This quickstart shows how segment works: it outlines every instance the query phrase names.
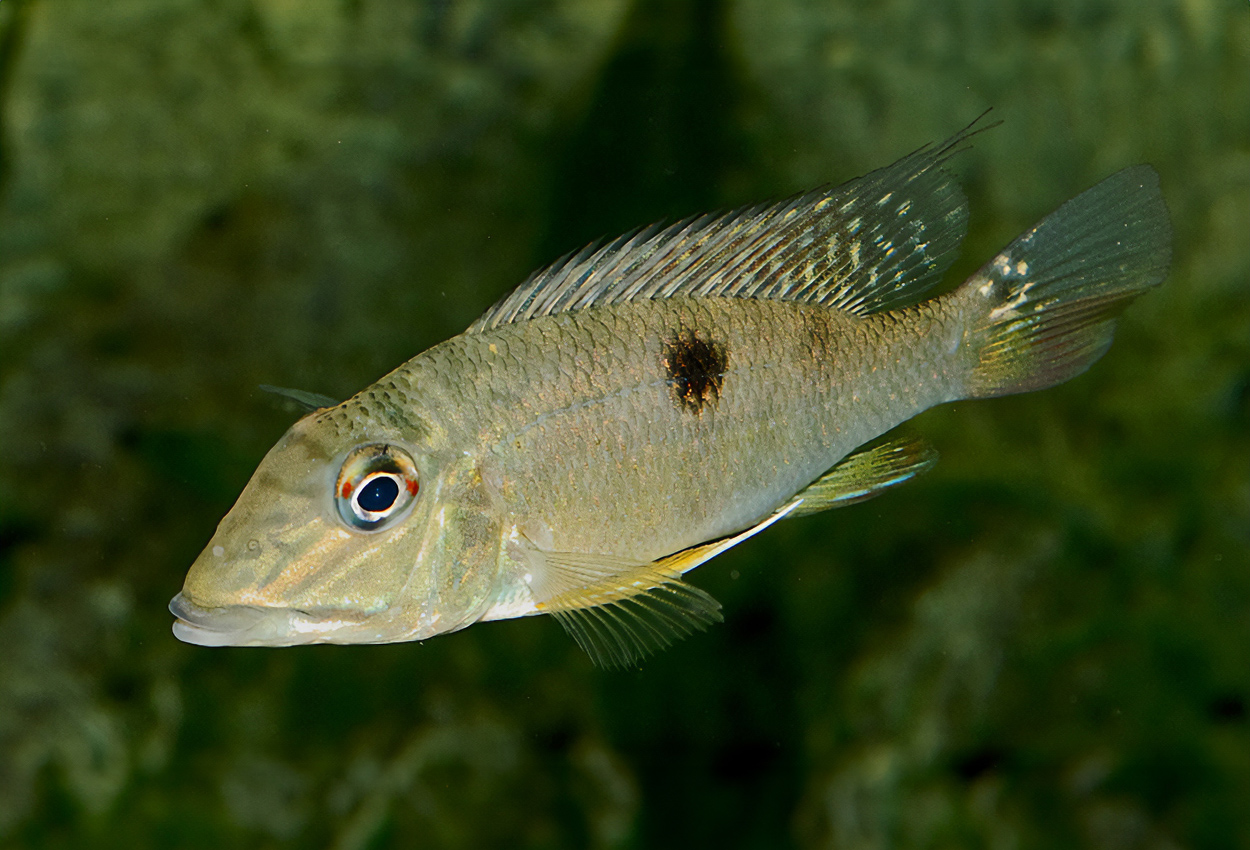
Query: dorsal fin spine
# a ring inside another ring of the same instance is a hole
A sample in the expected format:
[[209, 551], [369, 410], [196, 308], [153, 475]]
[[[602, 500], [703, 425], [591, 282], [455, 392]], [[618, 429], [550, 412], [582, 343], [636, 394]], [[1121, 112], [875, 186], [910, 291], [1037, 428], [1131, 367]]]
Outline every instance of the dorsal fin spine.
[[539, 272], [491, 308], [468, 329], [470, 333], [551, 314], [644, 299], [659, 299], [679, 295], [698, 297], [763, 298], [819, 304], [863, 315], [913, 302], [944, 272], [963, 236], [967, 215], [963, 194], [941, 167], [973, 135], [989, 127], [976, 127], [981, 117], [941, 145], [926, 145], [891, 165], [836, 187], [793, 196], [778, 203], [689, 218], [667, 227], [654, 225], [580, 251]]

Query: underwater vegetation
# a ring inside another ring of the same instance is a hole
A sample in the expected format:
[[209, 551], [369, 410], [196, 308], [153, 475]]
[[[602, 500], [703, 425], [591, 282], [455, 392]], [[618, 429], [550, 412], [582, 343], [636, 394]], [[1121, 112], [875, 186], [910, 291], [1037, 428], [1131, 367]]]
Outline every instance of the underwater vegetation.
[[[361, 2], [87, 3], [0, 1], [0, 847], [838, 847], [1233, 847], [1250, 843], [1250, 420], [1250, 9], [1214, 2], [891, 2], [863, 8], [827, 2]], [[380, 646], [205, 650], [173, 639], [166, 604], [258, 462], [300, 413], [257, 388], [267, 383], [345, 398], [417, 352], [457, 333], [532, 270], [603, 235], [844, 181], [962, 127], [989, 105], [1002, 123], [951, 164], [970, 200], [969, 236], [946, 281], [952, 286], [1048, 211], [1114, 171], [1145, 161], [1157, 168], [1176, 234], [1170, 278], [1124, 314], [1113, 349], [1087, 374], [1045, 393], [935, 408], [908, 426], [940, 448], [943, 460], [921, 479], [866, 504], [781, 523], [701, 567], [694, 581], [722, 603], [725, 622], [625, 672], [597, 669], [548, 617], [480, 624], [448, 640]]]

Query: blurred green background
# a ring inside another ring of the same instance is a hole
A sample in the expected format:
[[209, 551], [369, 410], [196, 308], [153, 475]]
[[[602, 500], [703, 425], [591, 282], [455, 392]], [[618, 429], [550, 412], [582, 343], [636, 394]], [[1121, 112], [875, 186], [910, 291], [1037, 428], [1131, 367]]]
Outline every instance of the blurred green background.
[[[0, 847], [407, 847], [1250, 848], [1250, 7], [1242, 0], [887, 0], [875, 4], [754, 0], [427, 0], [0, 0]], [[694, 580], [724, 603], [726, 622], [625, 673], [597, 670], [549, 618], [486, 624], [420, 645], [212, 651], [175, 642], [165, 604], [258, 461], [296, 414], [256, 389], [263, 382], [345, 397], [421, 350], [457, 332], [533, 269], [593, 239], [650, 222], [763, 200], [856, 176], [959, 129], [989, 105], [1003, 122], [956, 161], [973, 213], [958, 278], [1059, 203], [1118, 168], [1144, 160], [1158, 167], [1177, 233], [1170, 281], [1129, 309], [1112, 352], [1087, 375], [1050, 392], [933, 410], [910, 425], [944, 453], [931, 475], [869, 504], [782, 524], [697, 571]]]

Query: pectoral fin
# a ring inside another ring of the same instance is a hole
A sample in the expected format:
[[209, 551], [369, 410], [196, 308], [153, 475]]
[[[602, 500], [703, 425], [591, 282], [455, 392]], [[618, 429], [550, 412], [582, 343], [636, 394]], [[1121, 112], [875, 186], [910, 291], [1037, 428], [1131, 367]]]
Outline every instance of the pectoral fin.
[[938, 459], [937, 451], [925, 441], [904, 439], [888, 441], [848, 456], [804, 490], [799, 492], [791, 503], [793, 508], [787, 516], [794, 517], [803, 516], [868, 500], [930, 469]]
[[641, 659], [690, 634], [722, 620], [719, 603], [707, 593], [682, 581], [679, 573], [661, 562], [636, 564], [610, 557], [575, 553], [541, 552], [542, 566], [534, 571], [534, 586], [538, 611], [552, 614], [598, 666], [627, 667], [636, 665]]
[[340, 402], [330, 397], [322, 394], [296, 389], [280, 387], [264, 384], [258, 386], [262, 391], [285, 398], [293, 402], [305, 412], [311, 412], [317, 410], [336, 406]]
[[692, 547], [649, 563], [635, 563], [609, 556], [533, 550], [528, 559], [532, 566], [531, 576], [537, 611], [552, 614], [597, 664], [607, 667], [626, 667], [692, 633], [722, 620], [719, 603], [707, 593], [681, 580], [682, 574], [759, 532], [794, 509], [792, 502], [752, 527], [734, 536]]

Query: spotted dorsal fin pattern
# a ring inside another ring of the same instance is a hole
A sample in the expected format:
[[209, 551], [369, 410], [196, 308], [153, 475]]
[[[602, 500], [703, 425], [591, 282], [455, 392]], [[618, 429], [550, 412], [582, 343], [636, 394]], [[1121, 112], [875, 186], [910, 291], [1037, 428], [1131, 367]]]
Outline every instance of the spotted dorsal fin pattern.
[[980, 118], [940, 145], [928, 145], [886, 167], [834, 188], [820, 189], [776, 203], [692, 218], [666, 227], [657, 224], [601, 245], [592, 245], [540, 271], [481, 316], [468, 330], [475, 332], [547, 315], [631, 301], [679, 296], [769, 299], [826, 305], [865, 315], [916, 301], [947, 269], [967, 229], [966, 198], [941, 164], [963, 148], [969, 137], [989, 127], [977, 127]]

